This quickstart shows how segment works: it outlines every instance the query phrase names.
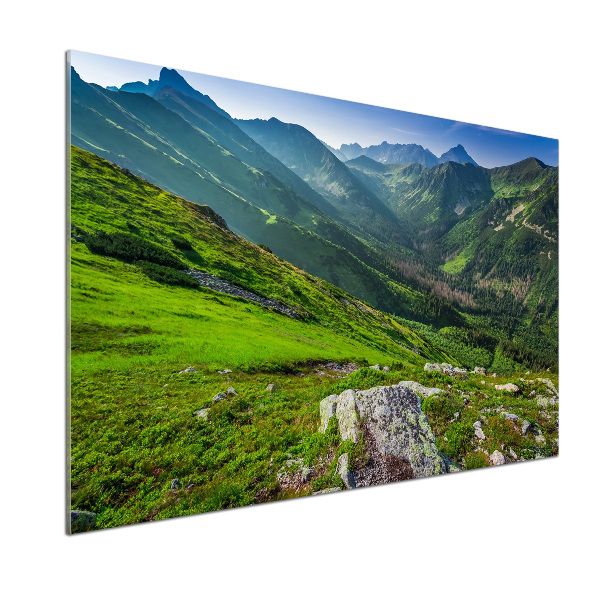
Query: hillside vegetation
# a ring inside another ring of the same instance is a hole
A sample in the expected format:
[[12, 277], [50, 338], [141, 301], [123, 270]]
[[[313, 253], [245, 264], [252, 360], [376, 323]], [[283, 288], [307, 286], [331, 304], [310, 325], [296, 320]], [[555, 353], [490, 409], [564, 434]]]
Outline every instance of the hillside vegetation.
[[[484, 375], [460, 381], [442, 373], [422, 371], [426, 360], [461, 362], [448, 351], [426, 339], [414, 325], [397, 320], [232, 233], [213, 210], [172, 195], [89, 152], [71, 148], [71, 472], [72, 508], [97, 514], [96, 526], [103, 528], [299, 496], [344, 485], [335, 467], [342, 453], [349, 453], [352, 466], [366, 460], [363, 447], [351, 448], [333, 424], [325, 433], [317, 432], [321, 399], [345, 389], [388, 385], [406, 378], [449, 390], [440, 402], [429, 400], [422, 404], [442, 450], [460, 469], [487, 466], [493, 450], [509, 448], [519, 460], [556, 454], [557, 421], [546, 402], [528, 399], [546, 388], [532, 376], [525, 382], [516, 379], [523, 392], [516, 397], [493, 387], [508, 380]], [[168, 277], [190, 269], [205, 271], [294, 310], [296, 318], [247, 300]], [[474, 441], [471, 419], [482, 418], [486, 441]], [[505, 410], [518, 411], [519, 427], [502, 415]], [[526, 419], [532, 429], [527, 435], [517, 432]], [[386, 371], [366, 368], [375, 363], [386, 365]]]

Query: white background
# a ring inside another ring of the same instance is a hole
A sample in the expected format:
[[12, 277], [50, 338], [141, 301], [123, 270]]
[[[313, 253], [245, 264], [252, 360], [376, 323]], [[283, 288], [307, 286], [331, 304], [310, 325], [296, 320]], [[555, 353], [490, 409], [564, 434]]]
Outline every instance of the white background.
[[[587, 2], [410, 2], [265, 2], [37, 2], [13, 3], [3, 8], [2, 63], [2, 340], [2, 510], [3, 586], [8, 598], [160, 598], [183, 595], [209, 597], [312, 597], [525, 598], [588, 598], [599, 592], [594, 579], [598, 556], [598, 397], [597, 318], [598, 139], [598, 17]], [[561, 454], [560, 458], [304, 500], [286, 502], [70, 537], [64, 536], [64, 93], [65, 51], [71, 48], [546, 136], [560, 138]]]

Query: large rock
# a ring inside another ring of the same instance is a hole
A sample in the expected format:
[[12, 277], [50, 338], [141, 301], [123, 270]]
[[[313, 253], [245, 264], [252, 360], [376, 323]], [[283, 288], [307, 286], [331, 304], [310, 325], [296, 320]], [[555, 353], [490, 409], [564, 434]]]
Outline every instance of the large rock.
[[[357, 474], [357, 486], [388, 481], [439, 474], [447, 472], [447, 467], [437, 448], [435, 440], [427, 419], [421, 409], [421, 400], [414, 392], [401, 385], [375, 387], [367, 390], [346, 390], [338, 396], [330, 396], [321, 401], [321, 430], [325, 431], [330, 418], [335, 414], [337, 418], [341, 438], [345, 440], [350, 439], [356, 444], [360, 439], [364, 440], [369, 451], [370, 462], [365, 471]], [[376, 472], [377, 477], [371, 476]]]
[[406, 387], [422, 397], [427, 397], [438, 394], [445, 393], [445, 391], [439, 388], [432, 387], [430, 388], [424, 386], [418, 382], [412, 381], [402, 381], [397, 385], [401, 386]]
[[349, 458], [347, 453], [343, 453], [338, 459], [337, 467], [336, 471], [339, 475], [347, 489], [351, 489], [356, 487], [355, 479], [353, 474], [349, 468]]
[[70, 527], [71, 533], [79, 533], [93, 530], [96, 525], [96, 514], [88, 511], [71, 510], [70, 517]]
[[498, 384], [495, 385], [495, 389], [499, 391], [507, 391], [513, 393], [519, 392], [520, 388], [516, 385], [512, 383], [507, 383], [502, 385]]
[[491, 465], [493, 466], [497, 466], [505, 464], [505, 458], [501, 452], [497, 450], [495, 450], [492, 454], [489, 459]]

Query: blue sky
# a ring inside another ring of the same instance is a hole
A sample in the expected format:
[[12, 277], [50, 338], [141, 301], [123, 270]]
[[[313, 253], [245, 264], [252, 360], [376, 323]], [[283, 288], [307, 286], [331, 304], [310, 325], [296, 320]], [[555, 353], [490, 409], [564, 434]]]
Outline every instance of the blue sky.
[[[363, 146], [375, 145], [385, 141], [389, 143], [415, 143], [429, 149], [438, 156], [455, 145], [462, 144], [475, 161], [485, 167], [508, 165], [533, 155], [548, 165], [558, 165], [558, 140], [483, 126], [308, 94], [190, 72], [178, 69], [179, 73], [197, 90], [208, 95], [233, 117], [244, 119], [277, 117], [280, 121], [301, 124], [322, 140], [338, 149], [342, 143], [357, 142]], [[114, 85], [118, 87], [124, 83], [158, 78], [161, 66], [147, 64], [75, 51], [70, 51], [71, 63], [85, 81], [103, 86]]]

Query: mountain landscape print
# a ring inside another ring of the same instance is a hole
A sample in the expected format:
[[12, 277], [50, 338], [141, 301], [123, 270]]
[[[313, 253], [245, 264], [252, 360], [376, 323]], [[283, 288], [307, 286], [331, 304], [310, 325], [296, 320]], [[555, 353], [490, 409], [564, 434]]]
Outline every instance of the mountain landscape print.
[[393, 482], [558, 456], [558, 140], [295, 92], [71, 50], [68, 55], [70, 363], [69, 531], [77, 533], [300, 497], [333, 493]]

